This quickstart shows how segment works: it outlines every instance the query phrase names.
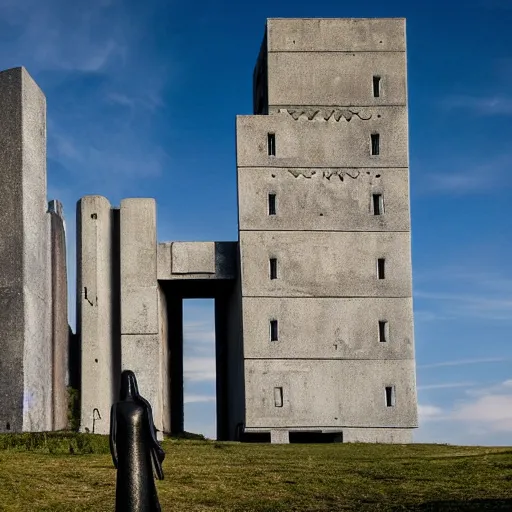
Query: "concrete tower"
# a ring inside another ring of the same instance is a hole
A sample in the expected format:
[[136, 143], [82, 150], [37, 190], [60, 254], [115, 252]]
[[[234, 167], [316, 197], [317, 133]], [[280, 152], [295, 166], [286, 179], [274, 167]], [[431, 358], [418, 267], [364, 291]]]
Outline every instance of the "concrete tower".
[[270, 19], [254, 74], [254, 115], [237, 117], [237, 151], [245, 403], [245, 432], [270, 432], [272, 442], [285, 442], [302, 432], [337, 433], [345, 441], [410, 442], [417, 421], [411, 275], [405, 25], [404, 19]]

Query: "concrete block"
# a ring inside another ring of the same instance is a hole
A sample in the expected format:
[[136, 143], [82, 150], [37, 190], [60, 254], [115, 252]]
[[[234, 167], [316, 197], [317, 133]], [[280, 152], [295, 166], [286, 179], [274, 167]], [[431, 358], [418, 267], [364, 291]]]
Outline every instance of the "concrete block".
[[[304, 106], [308, 107], [319, 106], [341, 107], [399, 105], [405, 105], [407, 101], [406, 66], [406, 54], [402, 52], [358, 52], [354, 53], [324, 52], [277, 52], [268, 54], [268, 100], [270, 114], [279, 108]], [[373, 76], [380, 76], [380, 95], [374, 98], [373, 89]]]
[[114, 278], [114, 263], [117, 249], [113, 235], [113, 211], [108, 200], [101, 196], [85, 196], [77, 204], [77, 333], [81, 341], [81, 417], [80, 430], [104, 434], [109, 432], [109, 418], [111, 405], [117, 398], [116, 366], [119, 362], [116, 356], [116, 345], [119, 346], [120, 340], [115, 337], [115, 325], [120, 321], [113, 306], [119, 299]]
[[2, 208], [3, 222], [0, 231], [0, 264], [2, 268], [0, 283], [2, 290], [0, 318], [3, 327], [0, 336], [0, 350], [2, 354], [0, 366], [0, 431], [39, 431], [52, 429], [52, 378], [50, 244], [49, 246], [50, 220], [47, 215], [46, 182], [46, 104], [44, 95], [23, 67], [0, 72], [0, 166], [2, 170]]
[[270, 431], [271, 443], [272, 444], [289, 444], [289, 431], [287, 430], [278, 430], [274, 429]]
[[391, 428], [343, 428], [343, 442], [348, 443], [382, 443], [405, 444], [412, 444], [413, 430], [411, 429]]
[[[278, 114], [266, 116], [237, 116], [237, 166], [242, 167], [293, 167], [302, 168], [313, 167], [358, 168], [408, 167], [407, 111], [405, 107], [351, 107], [350, 109], [312, 108], [289, 109]], [[380, 155], [371, 155], [371, 136], [374, 132], [380, 134]], [[268, 133], [275, 134], [275, 156], [268, 156]]]
[[[354, 360], [245, 360], [246, 428], [285, 428], [291, 430], [297, 427], [309, 427], [319, 429], [327, 427], [384, 427], [413, 428], [417, 426], [417, 412], [414, 361], [388, 360], [384, 361]], [[386, 387], [394, 387], [395, 405], [390, 407], [386, 405]], [[282, 407], [275, 404], [275, 388], [282, 389]]]
[[158, 290], [155, 279], [155, 286], [142, 286], [134, 287], [124, 286], [122, 294], [122, 320], [121, 329], [123, 334], [157, 334], [159, 328], [158, 309], [156, 306], [158, 298]]
[[[356, 359], [361, 360], [414, 359], [412, 298], [270, 298], [266, 297], [250, 298], [245, 297], [243, 301], [244, 353], [245, 358], [286, 359]], [[270, 320], [277, 321], [277, 341], [272, 341], [270, 335]], [[386, 341], [380, 341], [379, 321], [386, 321], [385, 331]]]
[[58, 201], [52, 199], [49, 203], [49, 213], [51, 220], [51, 237], [50, 241], [51, 249], [52, 309], [52, 332], [53, 354], [52, 366], [53, 372], [53, 430], [64, 430], [68, 424], [68, 398], [67, 387], [68, 381], [69, 355], [68, 350], [69, 342], [67, 279], [66, 250], [66, 241], [64, 219], [62, 204]]
[[174, 242], [171, 249], [172, 259], [172, 273], [177, 274], [199, 274], [204, 273], [211, 274], [215, 274], [215, 246], [214, 242]]
[[355, 52], [405, 52], [405, 19], [401, 18], [278, 18], [269, 18], [267, 22], [268, 52], [338, 52], [342, 51]]
[[162, 395], [163, 395], [161, 370], [162, 366], [161, 356], [162, 350], [160, 338], [160, 333], [155, 334], [121, 334], [121, 350], [122, 370], [131, 370], [136, 374], [139, 390], [141, 395], [148, 400], [152, 407], [153, 417], [156, 428], [161, 431], [164, 431], [164, 427], [162, 413]]
[[[241, 230], [273, 230], [366, 231], [408, 231], [410, 227], [408, 170], [404, 169], [354, 168], [356, 169], [334, 168], [238, 168], [239, 209], [239, 225]], [[374, 215], [373, 194], [382, 194], [383, 215]], [[269, 194], [275, 194], [276, 215], [269, 215]]]
[[164, 243], [158, 243], [157, 248], [157, 280], [169, 280], [171, 277], [171, 250], [172, 242], [166, 242]]
[[[410, 233], [358, 232], [323, 232], [241, 231], [240, 236], [240, 246], [242, 262], [242, 296], [277, 297], [412, 297], [410, 244]], [[272, 257], [277, 260], [277, 279], [269, 279], [269, 261]], [[377, 270], [377, 261], [380, 257], [385, 259], [385, 279], [378, 279]]]

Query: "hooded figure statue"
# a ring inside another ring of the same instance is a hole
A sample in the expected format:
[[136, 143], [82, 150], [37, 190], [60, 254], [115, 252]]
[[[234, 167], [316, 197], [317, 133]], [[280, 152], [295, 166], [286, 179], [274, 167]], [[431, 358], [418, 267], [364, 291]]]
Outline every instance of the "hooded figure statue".
[[153, 422], [151, 406], [139, 393], [135, 374], [129, 370], [124, 370], [121, 375], [120, 401], [112, 405], [111, 412], [110, 435], [110, 448], [114, 465], [117, 471], [115, 512], [161, 512], [153, 475], [153, 470], [159, 480], [163, 480], [162, 462], [166, 456], [156, 439], [156, 429]]

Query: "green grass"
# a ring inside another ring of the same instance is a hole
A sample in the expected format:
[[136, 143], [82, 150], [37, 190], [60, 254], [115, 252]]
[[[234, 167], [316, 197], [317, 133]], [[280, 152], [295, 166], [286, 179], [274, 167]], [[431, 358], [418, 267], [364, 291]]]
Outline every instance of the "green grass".
[[[369, 445], [347, 444], [291, 445], [243, 444], [188, 440], [166, 440], [163, 445], [167, 455], [164, 464], [165, 480], [156, 483], [163, 511], [222, 511], [245, 512], [326, 511], [360, 510], [364, 511], [445, 510], [512, 510], [512, 448], [461, 447], [438, 445]], [[53, 434], [0, 435], [0, 500], [0, 511], [112, 511], [114, 507], [115, 479], [116, 475], [108, 450], [108, 439], [102, 436]]]

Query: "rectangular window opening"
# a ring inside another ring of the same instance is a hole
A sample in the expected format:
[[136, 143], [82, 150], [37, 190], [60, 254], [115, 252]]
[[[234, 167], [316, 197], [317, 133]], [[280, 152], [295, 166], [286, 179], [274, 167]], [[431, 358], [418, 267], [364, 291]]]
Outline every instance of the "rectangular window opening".
[[378, 261], [378, 279], [385, 279], [385, 259], [383, 258], [379, 258]]
[[276, 143], [275, 134], [273, 133], [268, 133], [267, 135], [268, 151], [268, 155], [271, 156], [275, 156], [276, 154]]
[[274, 390], [274, 401], [275, 407], [283, 407], [283, 388], [281, 387], [275, 387]]
[[383, 199], [382, 194], [373, 194], [373, 211], [374, 215], [382, 215], [383, 213]]
[[278, 321], [276, 320], [271, 320], [270, 323], [270, 341], [275, 342], [273, 341], [278, 341]]
[[275, 280], [273, 279], [277, 279], [277, 260], [276, 258], [272, 258], [268, 261], [270, 261], [270, 279]]
[[371, 134], [371, 155], [379, 155], [380, 153], [380, 134], [376, 133], [375, 134]]
[[268, 214], [271, 215], [276, 215], [276, 194], [269, 194], [268, 197]]
[[373, 96], [376, 97], [380, 97], [380, 89], [381, 77], [379, 76], [373, 76]]
[[387, 386], [385, 387], [386, 405], [388, 407], [394, 407], [395, 405], [395, 390], [394, 386]]
[[379, 321], [379, 342], [387, 342], [388, 340], [388, 322], [386, 321]]

